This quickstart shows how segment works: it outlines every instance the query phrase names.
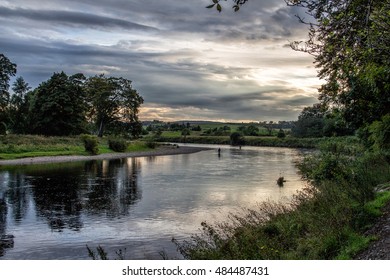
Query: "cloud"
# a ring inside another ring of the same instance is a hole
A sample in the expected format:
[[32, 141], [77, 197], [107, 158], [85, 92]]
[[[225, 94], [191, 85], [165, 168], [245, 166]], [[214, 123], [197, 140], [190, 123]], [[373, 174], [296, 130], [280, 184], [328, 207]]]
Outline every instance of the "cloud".
[[4, 7], [0, 7], [0, 16], [4, 18], [15, 18], [23, 20], [30, 20], [44, 22], [51, 24], [62, 24], [71, 26], [95, 28], [99, 27], [102, 28], [122, 28], [128, 30], [135, 30], [146, 31], [157, 30], [156, 28], [136, 23], [122, 19], [120, 19], [104, 16], [75, 11], [51, 10], [37, 10], [17, 8], [12, 9]]
[[0, 7], [0, 51], [18, 65], [18, 73], [34, 87], [46, 80], [55, 72], [64, 71], [69, 74], [81, 72], [88, 76], [104, 73], [113, 76], [119, 76], [132, 80], [135, 87], [145, 99], [142, 117], [146, 119], [161, 118], [171, 120], [175, 119], [256, 120], [288, 120], [296, 118], [302, 108], [316, 102], [316, 88], [319, 83], [310, 55], [295, 52], [285, 46], [290, 41], [303, 38], [307, 32], [305, 26], [300, 24], [294, 15], [302, 10], [289, 8], [281, 1], [268, 0], [260, 1], [250, 1], [237, 13], [231, 12], [228, 1], [222, 14], [204, 8], [210, 0], [191, 1], [157, 0], [142, 1], [130, 0], [104, 1], [100, 0], [54, 0], [50, 1], [26, 0], [4, 0]]

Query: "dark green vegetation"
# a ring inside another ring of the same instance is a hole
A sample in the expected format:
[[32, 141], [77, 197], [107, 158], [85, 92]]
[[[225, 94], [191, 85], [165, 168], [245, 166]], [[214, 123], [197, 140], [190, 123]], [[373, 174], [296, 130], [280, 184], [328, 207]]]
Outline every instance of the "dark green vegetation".
[[132, 87], [131, 81], [123, 78], [107, 77], [100, 75], [87, 78], [80, 73], [68, 77], [64, 72], [54, 73], [50, 79], [40, 84], [36, 89], [32, 90], [22, 77], [18, 77], [12, 86], [13, 94], [8, 93], [10, 77], [16, 75], [16, 65], [10, 62], [4, 55], [0, 53], [0, 134], [30, 134], [50, 136], [59, 136], [78, 135], [84, 133], [95, 134], [102, 138], [104, 134], [119, 135], [128, 138], [138, 138], [142, 130], [142, 126], [138, 118], [139, 107], [143, 103], [143, 99]]
[[[123, 143], [121, 139], [107, 139], [106, 137], [100, 138], [90, 135], [59, 137], [53, 137], [30, 135], [13, 135], [11, 134], [6, 136], [0, 136], [0, 159], [14, 159], [28, 157], [48, 156], [71, 155], [79, 155], [100, 154], [117, 152], [115, 150], [109, 147], [109, 141]], [[120, 151], [131, 152], [151, 150], [151, 148], [147, 143], [139, 141], [132, 141], [130, 142], [125, 142], [126, 146], [125, 150], [121, 149]]]

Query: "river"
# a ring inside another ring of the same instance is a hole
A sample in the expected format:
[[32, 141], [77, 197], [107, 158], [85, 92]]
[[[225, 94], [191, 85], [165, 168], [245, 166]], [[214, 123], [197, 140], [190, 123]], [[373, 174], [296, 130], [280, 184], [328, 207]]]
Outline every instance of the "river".
[[[170, 258], [182, 258], [171, 241], [172, 237], [181, 240], [189, 238], [191, 234], [199, 233], [200, 223], [204, 221], [213, 222], [226, 220], [229, 213], [240, 211], [241, 207], [255, 207], [257, 203], [268, 199], [275, 200], [287, 199], [304, 186], [294, 162], [300, 155], [300, 150], [284, 148], [246, 147], [212, 146], [214, 149], [191, 154], [52, 164], [0, 167], [0, 236], [9, 236], [13, 243], [0, 245], [0, 259], [25, 259], [32, 260], [65, 259], [70, 260], [89, 259], [86, 245], [93, 249], [100, 245], [108, 252], [109, 258], [114, 259], [118, 250], [122, 250], [122, 255], [127, 259], [161, 259], [162, 253]], [[286, 181], [283, 187], [278, 187], [276, 181], [279, 176], [284, 176]], [[219, 156], [217, 148], [222, 148]]]

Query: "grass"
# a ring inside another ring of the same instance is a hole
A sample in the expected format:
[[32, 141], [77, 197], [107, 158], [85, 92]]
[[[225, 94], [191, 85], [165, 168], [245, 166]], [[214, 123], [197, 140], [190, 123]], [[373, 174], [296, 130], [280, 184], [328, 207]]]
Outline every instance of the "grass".
[[[0, 159], [8, 160], [29, 157], [52, 156], [79, 155], [90, 155], [85, 150], [84, 145], [79, 136], [71, 137], [47, 137], [31, 135], [8, 135], [0, 137]], [[134, 152], [151, 150], [146, 145], [146, 143], [138, 141], [134, 141], [129, 144], [125, 152]], [[116, 153], [110, 149], [106, 138], [99, 139], [99, 154], [112, 153]]]

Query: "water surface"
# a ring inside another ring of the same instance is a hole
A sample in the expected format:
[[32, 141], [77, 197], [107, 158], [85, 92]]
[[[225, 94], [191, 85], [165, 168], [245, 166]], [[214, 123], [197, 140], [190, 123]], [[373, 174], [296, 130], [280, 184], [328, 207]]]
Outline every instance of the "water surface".
[[[224, 221], [230, 212], [239, 211], [240, 207], [254, 207], [257, 203], [268, 199], [277, 200], [289, 197], [304, 185], [293, 162], [299, 157], [299, 150], [280, 148], [242, 147], [242, 149], [226, 146], [210, 146], [215, 149], [193, 154], [81, 162], [41, 165], [4, 167], [0, 168], [0, 236], [13, 235], [14, 245], [0, 247], [0, 259], [89, 259], [86, 245], [92, 248], [101, 245], [109, 254], [109, 258], [116, 258], [115, 251], [126, 248], [125, 258], [130, 259], [161, 259], [160, 253], [164, 251], [170, 258], [181, 258], [171, 240], [172, 236], [180, 240], [188, 238], [191, 234], [198, 233], [202, 221]], [[277, 187], [276, 180], [281, 175], [288, 179], [283, 188]], [[221, 156], [216, 150], [221, 147]]]

